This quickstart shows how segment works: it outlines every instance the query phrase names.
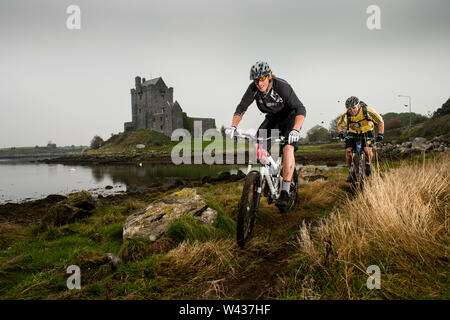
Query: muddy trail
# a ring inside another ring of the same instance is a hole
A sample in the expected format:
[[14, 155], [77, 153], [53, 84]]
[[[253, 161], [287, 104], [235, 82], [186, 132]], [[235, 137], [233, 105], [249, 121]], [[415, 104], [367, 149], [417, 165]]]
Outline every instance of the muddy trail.
[[243, 248], [241, 254], [249, 256], [257, 261], [262, 259], [257, 268], [249, 270], [244, 268], [237, 271], [238, 277], [227, 279], [223, 283], [225, 295], [239, 299], [252, 300], [268, 299], [279, 296], [286, 268], [288, 267], [289, 259], [296, 251], [295, 245], [290, 244], [284, 244], [278, 249], [269, 253], [265, 252], [247, 253]]
[[[293, 258], [299, 253], [298, 234], [300, 226], [304, 223], [313, 227], [319, 223], [322, 217], [315, 217], [308, 209], [303, 206], [305, 199], [301, 199], [297, 203], [296, 207], [290, 212], [286, 214], [280, 214], [274, 205], [268, 214], [274, 219], [266, 223], [266, 228], [260, 228], [254, 232], [253, 237], [266, 237], [267, 245], [262, 248], [258, 246], [252, 246], [253, 238], [238, 252], [245, 261], [252, 261], [249, 265], [245, 265], [238, 268], [234, 274], [224, 279], [221, 284], [224, 297], [236, 299], [253, 300], [261, 300], [276, 299], [283, 295], [283, 290], [286, 286], [287, 281], [292, 277], [292, 270], [289, 269]], [[338, 189], [341, 193], [351, 197], [354, 194], [351, 188], [345, 184], [341, 184]], [[298, 278], [304, 278], [305, 275], [297, 274]], [[336, 199], [336, 204], [341, 200]], [[267, 225], [271, 225], [268, 229], [267, 230]]]

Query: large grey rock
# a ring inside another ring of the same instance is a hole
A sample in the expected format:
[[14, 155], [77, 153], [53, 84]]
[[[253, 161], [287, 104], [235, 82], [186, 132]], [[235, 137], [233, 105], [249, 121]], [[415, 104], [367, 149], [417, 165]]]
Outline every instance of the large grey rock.
[[127, 218], [123, 228], [123, 239], [136, 238], [144, 238], [151, 241], [155, 241], [165, 235], [171, 223], [176, 219], [184, 215], [190, 215], [196, 217], [201, 221], [207, 223], [214, 224], [217, 213], [214, 209], [208, 208], [204, 199], [197, 193], [196, 189], [190, 188], [185, 188], [180, 191], [171, 194], [163, 199], [153, 202], [144, 210], [133, 214]]

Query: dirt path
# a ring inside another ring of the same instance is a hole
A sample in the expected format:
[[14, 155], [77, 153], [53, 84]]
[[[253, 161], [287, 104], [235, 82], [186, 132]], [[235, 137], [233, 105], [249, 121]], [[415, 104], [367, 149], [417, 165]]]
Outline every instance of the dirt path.
[[[297, 251], [292, 244], [283, 244], [280, 248], [268, 254], [263, 250], [260, 252], [249, 254], [254, 256], [254, 260], [262, 259], [262, 261], [253, 268], [242, 267], [242, 269], [238, 270], [236, 278], [227, 279], [224, 284], [225, 291], [226, 295], [233, 298], [250, 300], [269, 299], [279, 295], [282, 287], [283, 275], [289, 263], [289, 257]], [[243, 248], [243, 255], [248, 254]]]

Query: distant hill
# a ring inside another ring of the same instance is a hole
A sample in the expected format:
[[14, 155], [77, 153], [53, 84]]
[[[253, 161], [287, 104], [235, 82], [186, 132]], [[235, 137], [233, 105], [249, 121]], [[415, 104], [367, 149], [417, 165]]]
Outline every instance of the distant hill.
[[177, 142], [172, 142], [169, 137], [168, 137], [162, 133], [150, 130], [137, 130], [135, 131], [129, 131], [116, 134], [112, 136], [104, 142], [102, 146], [96, 150], [89, 150], [88, 153], [93, 153], [114, 152], [135, 150], [137, 145], [141, 144], [145, 146], [144, 150], [147, 149], [165, 149]]
[[76, 153], [80, 153], [87, 149], [87, 146], [70, 146], [58, 147], [54, 144], [50, 144], [46, 146], [24, 147], [18, 147], [4, 148], [0, 149], [0, 158], [18, 158], [16, 159], [25, 158], [35, 158], [50, 157], [63, 156], [69, 154]]
[[412, 113], [411, 116], [412, 127], [409, 129], [409, 113], [388, 113], [383, 115], [385, 123], [385, 142], [399, 143], [410, 140], [411, 138], [418, 137], [423, 137], [429, 139], [438, 136], [443, 135], [448, 139], [450, 139], [450, 98], [442, 106], [442, 107], [436, 110], [431, 118], [429, 118], [419, 114]]

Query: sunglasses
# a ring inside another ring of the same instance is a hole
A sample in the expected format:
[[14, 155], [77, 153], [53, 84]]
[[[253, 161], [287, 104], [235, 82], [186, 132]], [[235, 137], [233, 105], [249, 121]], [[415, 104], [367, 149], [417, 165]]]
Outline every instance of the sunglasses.
[[356, 109], [359, 105], [359, 103], [358, 103], [355, 105], [347, 108], [350, 109]]
[[256, 84], [260, 82], [261, 81], [265, 81], [268, 76], [267, 75], [260, 78], [254, 80], [254, 81]]

